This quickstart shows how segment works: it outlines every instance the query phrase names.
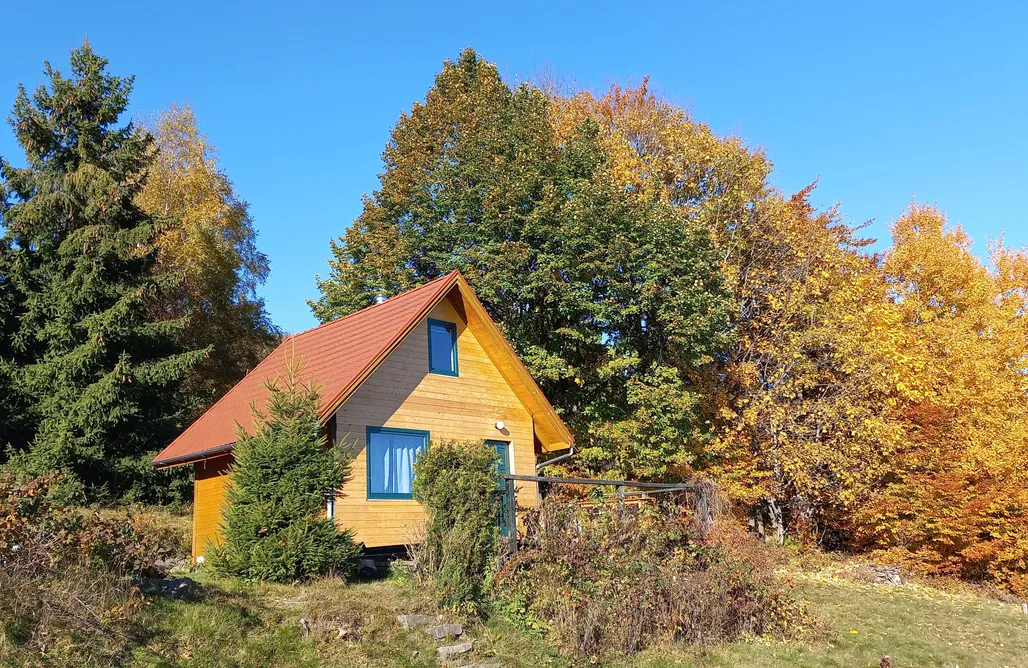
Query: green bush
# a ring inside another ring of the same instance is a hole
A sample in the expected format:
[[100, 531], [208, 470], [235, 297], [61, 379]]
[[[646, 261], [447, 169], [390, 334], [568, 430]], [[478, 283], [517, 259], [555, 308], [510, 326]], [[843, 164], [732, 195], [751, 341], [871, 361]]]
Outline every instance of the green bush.
[[434, 443], [415, 460], [414, 497], [424, 504], [427, 518], [423, 540], [414, 550], [416, 568], [421, 576], [431, 580], [441, 605], [463, 614], [480, 615], [484, 608], [486, 579], [497, 550], [499, 501], [496, 478], [496, 453], [491, 447], [480, 443]]
[[333, 520], [324, 516], [326, 496], [342, 486], [350, 470], [339, 450], [328, 448], [317, 417], [319, 394], [314, 385], [300, 385], [297, 379], [303, 363], [290, 363], [285, 387], [279, 387], [275, 380], [265, 382], [268, 393], [267, 414], [254, 409], [255, 432], [251, 435], [240, 429], [233, 452], [234, 462], [229, 471], [230, 479], [222, 521], [224, 543], [209, 550], [215, 571], [253, 581], [290, 582], [330, 574], [346, 577], [355, 573], [362, 550], [349, 531], [338, 531]]
[[767, 548], [740, 529], [719, 525], [709, 533], [701, 534], [689, 513], [670, 503], [626, 509], [615, 504], [585, 509], [574, 503], [549, 500], [525, 518], [527, 548], [516, 554], [496, 575], [492, 584], [497, 609], [522, 628], [547, 630], [562, 650], [585, 657], [605, 653], [630, 654], [659, 641], [705, 644], [729, 641], [743, 635], [782, 635], [807, 614], [792, 600], [774, 576], [774, 566]]

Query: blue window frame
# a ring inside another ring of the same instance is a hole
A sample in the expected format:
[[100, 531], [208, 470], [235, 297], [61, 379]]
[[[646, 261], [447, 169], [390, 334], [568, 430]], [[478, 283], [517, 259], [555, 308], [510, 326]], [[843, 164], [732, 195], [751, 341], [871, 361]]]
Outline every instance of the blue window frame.
[[430, 436], [428, 431], [372, 427], [368, 427], [366, 434], [367, 478], [367, 499], [412, 499], [413, 467], [416, 455], [427, 448]]
[[458, 376], [457, 332], [455, 323], [429, 319], [428, 324], [429, 348], [429, 372], [438, 374]]

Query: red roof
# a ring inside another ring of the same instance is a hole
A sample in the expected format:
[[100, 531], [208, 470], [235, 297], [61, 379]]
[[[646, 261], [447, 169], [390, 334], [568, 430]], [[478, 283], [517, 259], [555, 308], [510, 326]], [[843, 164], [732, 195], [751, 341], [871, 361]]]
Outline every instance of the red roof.
[[236, 439], [237, 423], [251, 432], [253, 426], [251, 404], [263, 407], [266, 395], [265, 380], [284, 376], [290, 358], [302, 359], [306, 362], [300, 379], [305, 382], [313, 379], [321, 385], [322, 411], [334, 410], [337, 402], [361, 383], [391, 349], [456, 283], [461, 274], [455, 271], [412, 290], [339, 319], [289, 337], [255, 368], [160, 453], [154, 460], [154, 466], [165, 466], [192, 461], [229, 450]]

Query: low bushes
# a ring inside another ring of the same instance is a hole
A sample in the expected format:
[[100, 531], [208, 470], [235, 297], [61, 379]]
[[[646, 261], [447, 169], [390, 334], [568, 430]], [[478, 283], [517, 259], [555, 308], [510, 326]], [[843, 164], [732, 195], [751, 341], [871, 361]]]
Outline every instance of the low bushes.
[[499, 500], [496, 478], [496, 452], [483, 443], [438, 443], [433, 445], [418, 456], [415, 462], [414, 497], [424, 504], [427, 518], [423, 536], [418, 536], [411, 550], [415, 565], [415, 576], [432, 583], [441, 605], [463, 614], [478, 615], [482, 613], [485, 600], [485, 581], [497, 552]]
[[132, 514], [110, 510], [101, 514], [53, 504], [50, 489], [61, 484], [56, 478], [21, 480], [5, 475], [0, 480], [0, 663], [11, 665], [45, 662], [61, 665], [103, 665], [113, 663], [126, 651], [135, 628], [133, 622], [144, 602], [135, 584], [142, 576], [161, 576], [174, 558], [150, 523]]
[[745, 635], [782, 635], [803, 618], [805, 612], [794, 604], [774, 576], [769, 550], [754, 538], [732, 525], [719, 526], [702, 536], [687, 513], [667, 504], [630, 510], [615, 505], [586, 511], [571, 503], [547, 501], [527, 519], [529, 549], [522, 550], [497, 573], [493, 583], [498, 608], [523, 627], [547, 628], [562, 650], [586, 656], [608, 652], [630, 654], [654, 642], [716, 643]]

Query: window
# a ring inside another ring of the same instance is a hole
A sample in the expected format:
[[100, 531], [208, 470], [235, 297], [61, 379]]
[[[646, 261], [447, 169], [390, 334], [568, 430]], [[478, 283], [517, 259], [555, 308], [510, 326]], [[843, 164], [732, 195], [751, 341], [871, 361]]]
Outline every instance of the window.
[[456, 325], [452, 323], [429, 319], [428, 323], [429, 339], [429, 360], [430, 372], [434, 373], [454, 376], [458, 376], [457, 355]]
[[367, 432], [367, 474], [368, 480], [367, 495], [369, 499], [412, 499], [413, 465], [416, 454], [428, 446], [429, 432], [425, 431], [368, 427]]

